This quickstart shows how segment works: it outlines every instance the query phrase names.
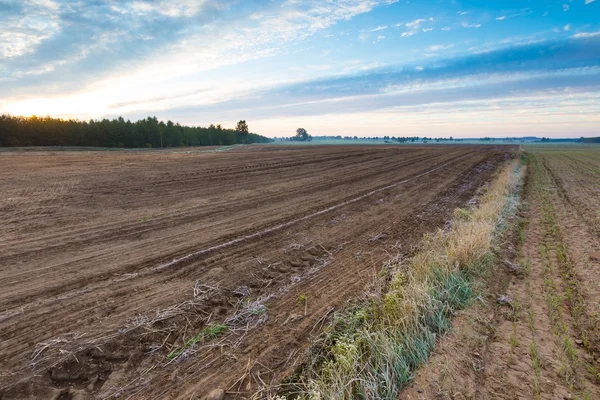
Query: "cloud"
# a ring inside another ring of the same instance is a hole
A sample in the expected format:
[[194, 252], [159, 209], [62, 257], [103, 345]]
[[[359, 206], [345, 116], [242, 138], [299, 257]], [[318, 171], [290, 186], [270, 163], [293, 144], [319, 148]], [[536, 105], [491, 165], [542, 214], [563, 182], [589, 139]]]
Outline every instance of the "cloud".
[[[530, 15], [534, 12], [531, 8], [522, 8], [524, 9], [512, 10], [503, 10], [503, 12], [509, 12], [506, 14], [504, 14], [495, 18], [497, 21], [501, 21], [517, 17], [522, 17]], [[546, 16], [547, 12], [542, 15], [542, 16]]]
[[[433, 22], [435, 18], [431, 17], [426, 19], [424, 18], [417, 19], [410, 22], [403, 24], [408, 30], [402, 33], [400, 37], [409, 37], [415, 35], [421, 28], [422, 24], [432, 22]], [[433, 28], [422, 28], [422, 32], [428, 32], [433, 30]], [[398, 24], [395, 26], [402, 26], [402, 24]]]
[[[24, 0], [19, 7], [14, 7], [1, 15], [9, 22], [0, 23], [0, 46], [6, 54], [6, 47], [2, 45], [3, 38], [7, 38], [10, 57], [0, 58], [0, 69], [4, 71], [1, 77], [5, 97], [15, 93], [24, 96], [29, 93], [38, 96], [53, 92], [61, 92], [79, 89], [91, 79], [100, 80], [114, 70], [116, 66], [130, 70], [154, 52], [160, 51], [179, 37], [182, 30], [188, 29], [187, 17], [174, 13], [174, 8], [183, 12], [205, 6], [203, 15], [197, 15], [194, 22], [203, 23], [214, 17], [215, 8], [205, 1], [173, 1], [161, 9], [147, 11], [153, 15], [139, 15], [144, 8], [136, 1], [109, 2], [99, 1], [72, 1]], [[154, 2], [154, 7], [162, 6], [163, 2]]]
[[125, 13], [131, 13], [144, 16], [151, 14], [158, 14], [169, 17], [192, 17], [198, 14], [205, 4], [205, 1], [201, 0], [174, 0], [153, 2], [149, 1], [142, 1], [136, 0], [122, 7], [112, 5], [113, 10]]
[[[434, 61], [430, 64], [407, 65], [372, 69], [364, 73], [295, 83], [265, 90], [246, 99], [241, 95], [238, 99], [205, 106], [178, 110], [183, 114], [190, 113], [198, 117], [213, 115], [225, 120], [241, 113], [256, 118], [266, 118], [270, 116], [303, 116], [333, 113], [369, 112], [396, 106], [425, 104], [524, 96], [540, 93], [596, 93], [600, 91], [600, 38], [591, 38], [586, 40], [576, 39], [508, 47], [503, 49], [467, 56]], [[435, 51], [441, 47], [432, 46]]]
[[461, 23], [463, 24], [461, 25], [465, 28], [480, 28], [482, 25], [478, 23], [476, 24]]
[[369, 30], [369, 32], [375, 32], [387, 29], [389, 27], [386, 25], [381, 25], [383, 26], [379, 26], [373, 29]]
[[454, 47], [454, 44], [451, 44], [447, 45], [434, 45], [427, 48], [428, 51], [435, 52], [442, 50], [444, 50], [449, 49]]
[[583, 32], [576, 34], [572, 36], [571, 37], [575, 39], [580, 39], [591, 38], [600, 36], [600, 31], [595, 31], [597, 32]]
[[567, 4], [563, 4], [563, 11], [567, 12], [568, 11], [570, 10], [570, 6]]
[[[271, 102], [254, 104], [250, 107], [240, 104], [239, 108], [229, 108], [229, 104], [214, 107], [173, 110], [173, 114], [193, 116], [194, 119], [207, 120], [214, 117], [218, 120], [234, 120], [240, 114], [249, 115], [254, 120], [267, 118], [271, 119], [283, 117], [300, 117], [304, 118], [321, 115], [383, 112], [400, 108], [438, 105], [445, 110], [452, 109], [453, 105], [460, 102], [472, 102], [473, 106], [464, 110], [473, 111], [474, 106], [483, 101], [498, 101], [509, 98], [517, 99], [532, 96], [550, 96], [565, 95], [575, 99], [580, 96], [597, 94], [600, 87], [600, 71], [596, 70], [596, 74], [551, 74], [534, 76], [524, 80], [522, 76], [490, 75], [472, 76], [462, 80], [440, 81], [427, 84], [414, 84], [375, 93], [367, 93], [351, 96], [304, 101], [279, 101], [276, 105]], [[429, 69], [422, 66], [415, 66], [412, 74], [426, 74]], [[596, 109], [600, 109], [596, 104]]]
[[572, 25], [568, 24], [564, 26], [563, 29], [565, 31], [569, 31], [571, 27], [571, 26]]
[[[324, 3], [319, 0], [289, 1], [282, 5], [269, 2], [249, 2], [242, 10], [232, 9], [237, 2], [220, 0], [134, 1], [109, 2], [99, 1], [64, 1], [48, 3], [46, 7], [28, 2], [16, 2], [8, 14], [10, 24], [0, 24], [0, 52], [13, 56], [0, 58], [1, 82], [5, 96], [36, 97], [58, 93], [81, 91], [84, 86], [88, 91], [114, 91], [125, 97], [119, 102], [126, 102], [151, 90], [147, 82], [154, 82], [154, 90], [170, 91], [168, 82], [180, 77], [200, 74], [204, 71], [270, 56], [286, 51], [286, 46], [300, 41], [339, 22], [369, 11], [378, 6], [389, 4], [390, 0], [332, 0]], [[28, 20], [30, 14], [36, 16], [35, 20]], [[157, 93], [149, 93], [149, 97], [157, 97]], [[27, 24], [20, 30], [18, 24]]]
[[413, 21], [405, 24], [406, 27], [410, 29], [415, 29], [419, 28], [420, 24], [428, 20], [424, 19], [417, 19]]
[[587, 5], [592, 3], [596, 0], [585, 0], [585, 5]]
[[57, 14], [58, 4], [51, 1], [24, 1], [20, 5], [8, 3], [2, 13], [3, 17], [0, 20], [0, 55], [4, 58], [17, 58], [34, 52], [39, 45], [45, 41], [59, 34], [61, 30], [60, 22]]

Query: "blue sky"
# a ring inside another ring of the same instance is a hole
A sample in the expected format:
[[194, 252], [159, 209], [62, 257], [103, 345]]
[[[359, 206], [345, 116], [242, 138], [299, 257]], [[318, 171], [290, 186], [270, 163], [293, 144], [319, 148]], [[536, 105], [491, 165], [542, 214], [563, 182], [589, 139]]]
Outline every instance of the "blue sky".
[[0, 113], [48, 115], [83, 119], [122, 116], [136, 120], [150, 115], [192, 125], [218, 123], [232, 127], [239, 118], [247, 120], [252, 131], [270, 136], [290, 136], [301, 126], [314, 135], [402, 136], [413, 135], [468, 137], [533, 135], [556, 137], [600, 136], [600, 0], [521, 1], [291, 0], [0, 0]]

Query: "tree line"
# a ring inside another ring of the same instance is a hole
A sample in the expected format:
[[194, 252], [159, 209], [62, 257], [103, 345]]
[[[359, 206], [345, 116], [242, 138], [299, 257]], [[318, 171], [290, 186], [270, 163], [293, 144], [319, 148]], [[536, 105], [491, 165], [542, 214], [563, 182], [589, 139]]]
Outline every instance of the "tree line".
[[[295, 136], [276, 138], [275, 139], [279, 141], [309, 141], [316, 140], [314, 141], [327, 140], [347, 140], [349, 141], [354, 140], [383, 141], [386, 143], [396, 142], [403, 143], [414, 143], [421, 142], [425, 143], [432, 142], [459, 142], [464, 140], [462, 139], [454, 139], [453, 137], [445, 138], [420, 137], [416, 136], [410, 137], [394, 137], [396, 136], [370, 137], [346, 136], [337, 135], [337, 136], [310, 136], [304, 128], [298, 128]], [[486, 140], [485, 138], [480, 140]]]
[[253, 133], [248, 132], [248, 126], [246, 121], [240, 121], [234, 129], [223, 128], [219, 125], [211, 125], [207, 127], [185, 126], [178, 123], [159, 121], [155, 116], [133, 122], [122, 118], [82, 121], [78, 120], [47, 117], [31, 117], [0, 115], [0, 146], [6, 147], [27, 146], [72, 146], [95, 147], [138, 148], [155, 148], [218, 145], [229, 145], [245, 143], [270, 143], [272, 139]]

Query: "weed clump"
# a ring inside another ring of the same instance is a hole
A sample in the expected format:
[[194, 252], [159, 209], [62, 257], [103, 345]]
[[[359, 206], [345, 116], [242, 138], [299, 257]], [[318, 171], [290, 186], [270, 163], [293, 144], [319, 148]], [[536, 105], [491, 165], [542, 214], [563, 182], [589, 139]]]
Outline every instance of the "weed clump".
[[189, 339], [185, 342], [183, 346], [169, 353], [168, 356], [169, 359], [174, 360], [184, 355], [188, 351], [198, 344], [202, 344], [204, 341], [216, 338], [223, 333], [227, 331], [228, 327], [222, 324], [212, 324], [207, 326], [197, 335]]

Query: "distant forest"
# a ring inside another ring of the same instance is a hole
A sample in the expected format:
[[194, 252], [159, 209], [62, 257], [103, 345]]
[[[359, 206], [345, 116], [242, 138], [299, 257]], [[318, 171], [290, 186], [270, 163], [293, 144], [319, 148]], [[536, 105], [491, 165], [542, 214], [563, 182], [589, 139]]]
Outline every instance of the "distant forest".
[[29, 146], [68, 146], [134, 148], [158, 148], [192, 146], [223, 145], [229, 145], [245, 143], [265, 143], [273, 141], [266, 137], [248, 132], [248, 127], [244, 121], [240, 121], [236, 129], [226, 129], [218, 125], [211, 125], [207, 127], [195, 127], [176, 124], [171, 121], [163, 122], [154, 117], [150, 117], [134, 122], [121, 118], [84, 121], [45, 117], [28, 117], [0, 115], [0, 146], [6, 147]]

